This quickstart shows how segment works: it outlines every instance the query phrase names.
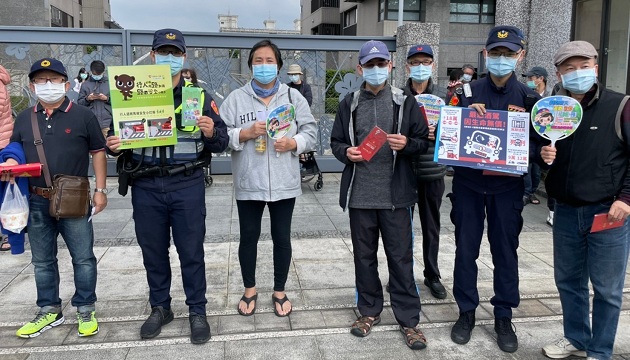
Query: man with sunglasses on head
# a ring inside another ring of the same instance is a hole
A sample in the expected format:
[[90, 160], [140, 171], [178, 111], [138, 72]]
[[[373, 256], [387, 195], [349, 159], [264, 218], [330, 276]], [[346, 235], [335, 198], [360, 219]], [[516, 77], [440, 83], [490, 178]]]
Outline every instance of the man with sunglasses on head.
[[[38, 99], [38, 104], [19, 113], [10, 142], [20, 144], [24, 150], [26, 163], [44, 162], [38, 155], [38, 146], [42, 146], [46, 160], [44, 173], [49, 172], [50, 179], [60, 174], [87, 178], [91, 154], [96, 184], [92, 200], [93, 214], [99, 213], [107, 206], [105, 141], [96, 117], [88, 108], [71, 102], [65, 93], [71, 88], [65, 67], [58, 59], [46, 58], [34, 62], [29, 73], [30, 87]], [[96, 335], [99, 329], [95, 311], [97, 270], [96, 259], [93, 250], [94, 241], [93, 228], [89, 213], [80, 218], [58, 218], [51, 216], [49, 210], [51, 190], [44, 176], [29, 178], [29, 221], [28, 230], [39, 311], [34, 319], [17, 330], [16, 335], [23, 338], [33, 338], [65, 321], [59, 292], [60, 280], [57, 255], [57, 238], [60, 233], [68, 249], [72, 260], [75, 290], [70, 303], [77, 308], [78, 336], [82, 337]], [[1, 165], [16, 165], [18, 160], [11, 158]], [[33, 122], [37, 125], [38, 135], [33, 132]], [[9, 180], [3, 175], [2, 180]]]
[[[151, 314], [142, 326], [140, 332], [141, 338], [148, 339], [158, 336], [162, 327], [174, 319], [170, 297], [171, 273], [169, 250], [171, 231], [180, 261], [183, 285], [189, 310], [189, 320], [191, 331], [190, 339], [193, 344], [205, 343], [211, 338], [210, 330], [206, 317], [206, 286], [204, 254], [205, 222], [206, 216], [204, 174], [203, 167], [209, 163], [211, 154], [223, 152], [228, 144], [227, 127], [219, 115], [218, 108], [211, 96], [203, 91], [201, 97], [202, 115], [198, 117], [196, 126], [181, 126], [182, 98], [182, 87], [194, 86], [182, 78], [181, 73], [186, 57], [186, 48], [183, 33], [174, 29], [162, 29], [154, 33], [151, 57], [155, 64], [169, 65], [172, 78], [174, 103], [176, 118], [171, 127], [177, 127], [178, 144], [171, 146], [163, 146], [130, 150], [124, 150], [119, 160], [120, 177], [131, 180], [133, 215], [137, 240], [142, 252], [150, 293]], [[120, 139], [110, 130], [106, 145], [115, 154], [119, 154]]]
[[[344, 210], [349, 209], [349, 215], [355, 267], [355, 276], [357, 291], [357, 306], [361, 316], [352, 324], [351, 333], [362, 338], [370, 334], [372, 327], [380, 322], [380, 314], [383, 309], [383, 289], [379, 279], [377, 255], [380, 232], [388, 262], [390, 294], [393, 312], [408, 347], [415, 350], [425, 349], [427, 340], [418, 326], [420, 315], [420, 302], [413, 271], [413, 251], [412, 208], [418, 198], [411, 160], [414, 155], [426, 152], [428, 147], [426, 119], [421, 113], [414, 97], [404, 95], [402, 90], [392, 87], [388, 82], [392, 66], [387, 46], [379, 41], [367, 41], [359, 52], [358, 74], [363, 76], [364, 82], [358, 91], [348, 94], [340, 103], [331, 135], [331, 147], [336, 158], [345, 164], [340, 187], [340, 205]], [[386, 140], [369, 161], [365, 160], [359, 147], [372, 131], [386, 133]]]
[[[456, 167], [453, 179], [453, 192], [448, 195], [452, 203], [451, 219], [455, 226], [456, 255], [455, 260], [453, 293], [459, 309], [459, 317], [451, 332], [451, 339], [458, 344], [466, 344], [470, 339], [475, 323], [475, 312], [479, 304], [479, 295], [477, 287], [477, 262], [487, 213], [488, 228], [487, 233], [494, 267], [493, 274], [494, 294], [490, 302], [494, 306], [495, 328], [498, 347], [505, 352], [515, 352], [518, 347], [518, 340], [512, 324], [512, 309], [520, 305], [517, 249], [523, 223], [522, 212], [523, 208], [524, 182], [522, 176], [512, 176], [463, 167]], [[518, 80], [514, 72], [517, 64], [524, 59], [526, 42], [520, 29], [512, 26], [497, 26], [490, 31], [484, 51], [489, 76], [471, 83], [460, 96], [460, 106], [473, 108], [481, 115], [485, 115], [486, 109], [525, 112], [531, 109], [540, 96]]]

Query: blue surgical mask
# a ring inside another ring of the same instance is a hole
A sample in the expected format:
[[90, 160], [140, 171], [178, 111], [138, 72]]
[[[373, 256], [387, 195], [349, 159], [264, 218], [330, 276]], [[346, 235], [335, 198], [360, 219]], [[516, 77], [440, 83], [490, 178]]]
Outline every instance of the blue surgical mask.
[[430, 64], [429, 66], [423, 65], [419, 65], [417, 66], [410, 66], [410, 76], [414, 81], [419, 82], [423, 82], [427, 80], [431, 77], [432, 71], [432, 67]]
[[80, 76], [80, 78], [84, 80], [87, 79], [87, 74], [85, 73], [81, 73]]
[[155, 54], [156, 65], [170, 65], [171, 71], [171, 76], [173, 76], [180, 72], [183, 67], [184, 61], [184, 57], [176, 57], [172, 54], [164, 55]]
[[515, 58], [508, 58], [504, 56], [500, 56], [497, 58], [492, 58], [488, 56], [486, 59], [486, 65], [489, 72], [494, 75], [498, 77], [503, 77], [513, 72], [520, 56]]
[[369, 84], [373, 86], [377, 86], [381, 85], [386, 82], [389, 76], [389, 68], [388, 66], [381, 68], [375, 65], [372, 69], [363, 68], [363, 77], [365, 81]]
[[272, 82], [276, 79], [278, 72], [277, 64], [262, 64], [258, 65], [252, 65], [253, 78], [260, 83], [264, 85], [270, 84]]
[[96, 81], [100, 81], [103, 77], [102, 73], [101, 75], [92, 75], [92, 78]]
[[468, 74], [464, 74], [462, 77], [462, 80], [466, 82], [470, 82], [472, 79], [472, 75]]
[[596, 73], [595, 72], [595, 68], [590, 68], [588, 69], [581, 69], [570, 72], [561, 76], [563, 88], [571, 93], [576, 94], [584, 94], [590, 90], [597, 81]]
[[527, 85], [530, 89], [535, 90], [537, 87], [537, 85], [534, 80], [529, 80], [528, 82], [527, 80]]
[[296, 83], [300, 80], [300, 75], [289, 75], [289, 78], [291, 82]]

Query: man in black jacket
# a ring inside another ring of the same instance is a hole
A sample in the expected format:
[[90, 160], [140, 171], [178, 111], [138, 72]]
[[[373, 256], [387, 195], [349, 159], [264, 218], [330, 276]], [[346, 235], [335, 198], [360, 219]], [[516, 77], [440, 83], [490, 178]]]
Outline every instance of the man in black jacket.
[[[383, 309], [383, 290], [379, 280], [377, 254], [380, 231], [387, 257], [390, 279], [392, 309], [404, 336], [405, 342], [411, 349], [422, 349], [426, 347], [426, 339], [418, 327], [420, 315], [420, 300], [413, 273], [413, 260], [412, 207], [418, 199], [411, 159], [416, 153], [425, 153], [428, 147], [426, 122], [421, 114], [414, 98], [404, 96], [401, 90], [390, 86], [387, 82], [392, 68], [389, 52], [385, 44], [379, 41], [368, 41], [362, 46], [359, 56], [358, 74], [363, 76], [365, 82], [359, 90], [346, 96], [340, 104], [332, 130], [331, 145], [335, 157], [346, 165], [343, 172], [340, 190], [340, 205], [345, 211], [348, 207], [355, 265], [355, 275], [357, 291], [357, 307], [362, 316], [352, 325], [351, 333], [357, 336], [367, 336], [373, 326], [380, 322], [380, 314]], [[368, 161], [364, 160], [365, 150], [361, 145], [371, 132], [387, 133], [386, 140], [382, 147], [374, 146], [379, 142], [367, 140], [373, 145], [373, 157]]]
[[[440, 281], [440, 274], [438, 266], [439, 237], [440, 227], [440, 208], [445, 188], [444, 177], [446, 173], [446, 167], [433, 161], [435, 148], [435, 125], [429, 125], [429, 137], [430, 143], [428, 151], [413, 158], [413, 162], [418, 192], [418, 206], [423, 238], [424, 280], [424, 284], [429, 288], [432, 295], [439, 299], [444, 299], [447, 295], [444, 287]], [[411, 97], [421, 94], [433, 94], [433, 87], [431, 76], [435, 64], [433, 60], [433, 51], [429, 45], [415, 45], [408, 50], [406, 69], [410, 76], [404, 89], [404, 94]]]
[[313, 99], [311, 88], [311, 86], [307, 83], [305, 78], [303, 78], [303, 73], [300, 65], [296, 64], [290, 65], [287, 73], [291, 81], [286, 85], [297, 90], [304, 96], [310, 106], [312, 105]]
[[[554, 61], [561, 84], [555, 94], [571, 97], [581, 103], [583, 117], [580, 125], [571, 136], [556, 142], [555, 147], [546, 144], [538, 153], [542, 158], [541, 167], [551, 163], [546, 180], [547, 193], [556, 199], [553, 228], [554, 258], [554, 273], [562, 307], [564, 332], [564, 337], [543, 348], [543, 354], [551, 358], [565, 358], [573, 355], [597, 359], [611, 359], [621, 307], [630, 243], [630, 226], [627, 219], [630, 214], [630, 174], [628, 167], [630, 156], [630, 97], [607, 89], [597, 82], [598, 69], [597, 60], [598, 53], [592, 44], [584, 41], [574, 41], [563, 44], [554, 56]], [[596, 230], [595, 217], [602, 217], [606, 226], [608, 222], [619, 222], [619, 227]], [[589, 280], [593, 287], [592, 324], [590, 319]]]

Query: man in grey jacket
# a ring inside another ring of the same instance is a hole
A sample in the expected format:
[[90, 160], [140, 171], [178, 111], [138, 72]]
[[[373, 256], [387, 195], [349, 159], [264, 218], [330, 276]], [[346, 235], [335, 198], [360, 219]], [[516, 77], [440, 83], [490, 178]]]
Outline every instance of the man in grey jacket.
[[105, 65], [101, 60], [96, 60], [91, 63], [90, 68], [92, 75], [82, 84], [78, 99], [78, 103], [91, 109], [96, 116], [98, 120], [104, 136], [106, 138], [112, 121], [112, 113], [108, 78], [104, 75], [105, 69]]

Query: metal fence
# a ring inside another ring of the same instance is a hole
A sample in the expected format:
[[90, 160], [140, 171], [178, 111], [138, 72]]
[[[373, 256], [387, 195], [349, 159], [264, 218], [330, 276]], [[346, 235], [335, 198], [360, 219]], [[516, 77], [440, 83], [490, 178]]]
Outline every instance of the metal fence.
[[[285, 83], [289, 81], [286, 71], [290, 64], [298, 64], [302, 67], [306, 81], [312, 86], [313, 97], [312, 114], [318, 120], [319, 140], [317, 145], [318, 163], [322, 171], [340, 171], [341, 165], [331, 156], [329, 141], [333, 122], [339, 100], [349, 92], [356, 90], [362, 81], [355, 73], [358, 50], [364, 42], [374, 38], [331, 36], [305, 36], [266, 34], [222, 33], [185, 33], [187, 48], [187, 62], [185, 66], [195, 70], [202, 86], [219, 103], [232, 91], [243, 85], [252, 78], [247, 63], [249, 50], [255, 43], [263, 39], [271, 39], [281, 49], [284, 66], [281, 70], [280, 80]], [[35, 60], [45, 57], [55, 57], [64, 63], [71, 77], [77, 76], [80, 68], [84, 67], [89, 70], [90, 62], [101, 59], [107, 66], [116, 65], [149, 64], [153, 31], [118, 30], [14, 27], [0, 27], [0, 63], [12, 74], [12, 82], [9, 86], [14, 109], [20, 110], [32, 104], [35, 100], [28, 89], [27, 71]], [[213, 173], [230, 173], [229, 152], [213, 161]], [[391, 52], [395, 52], [395, 38], [377, 38], [386, 43]], [[74, 98], [78, 95], [71, 90], [68, 95]]]

